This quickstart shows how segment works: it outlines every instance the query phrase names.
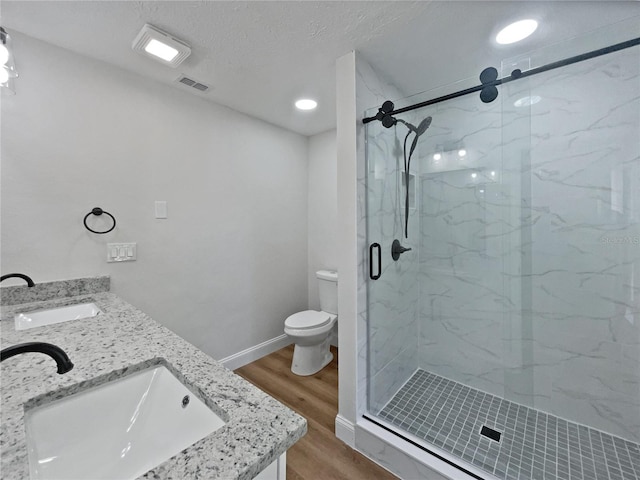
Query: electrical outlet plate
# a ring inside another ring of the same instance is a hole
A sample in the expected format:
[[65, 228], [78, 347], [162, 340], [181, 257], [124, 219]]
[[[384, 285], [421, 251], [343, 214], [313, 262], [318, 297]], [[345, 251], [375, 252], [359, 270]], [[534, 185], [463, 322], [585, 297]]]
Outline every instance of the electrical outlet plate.
[[107, 243], [107, 263], [118, 262], [135, 261], [137, 257], [137, 245], [134, 241], [134, 243]]

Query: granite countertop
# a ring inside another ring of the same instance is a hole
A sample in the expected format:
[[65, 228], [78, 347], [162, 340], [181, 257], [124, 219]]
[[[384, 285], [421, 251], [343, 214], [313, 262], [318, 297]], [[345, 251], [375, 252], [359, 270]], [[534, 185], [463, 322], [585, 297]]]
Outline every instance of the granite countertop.
[[[55, 344], [65, 351], [76, 366], [64, 375], [57, 375], [55, 361], [44, 354], [29, 353], [16, 356], [3, 361], [1, 373], [1, 428], [0, 433], [1, 467], [3, 478], [29, 479], [29, 468], [24, 425], [25, 403], [27, 409], [99, 384], [163, 361], [169, 364], [183, 382], [226, 422], [224, 426], [145, 474], [141, 478], [174, 479], [195, 478], [250, 479], [267, 467], [306, 433], [306, 420], [153, 320], [146, 314], [111, 293], [101, 292], [3, 306], [0, 322], [0, 335], [2, 349], [14, 344], [32, 341], [42, 341]], [[93, 301], [104, 313], [90, 319], [85, 319], [15, 332], [13, 317], [16, 313], [79, 303]]]

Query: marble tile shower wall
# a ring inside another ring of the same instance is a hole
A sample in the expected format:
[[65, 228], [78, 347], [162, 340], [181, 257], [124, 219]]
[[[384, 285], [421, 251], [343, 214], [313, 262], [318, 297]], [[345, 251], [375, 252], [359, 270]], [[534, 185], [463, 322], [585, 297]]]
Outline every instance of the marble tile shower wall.
[[554, 96], [553, 108], [539, 108], [540, 116], [532, 117], [531, 200], [532, 233], [531, 310], [533, 333], [534, 380], [537, 394], [536, 407], [638, 442], [640, 438], [640, 287], [638, 276], [640, 268], [640, 48], [636, 48], [573, 67], [570, 79], [560, 74], [548, 75], [540, 87], [541, 97]]
[[[431, 146], [421, 149], [421, 247], [420, 251], [421, 317], [420, 366], [426, 370], [498, 396], [634, 441], [640, 441], [640, 184], [640, 53], [637, 47], [502, 86], [499, 102], [487, 106], [471, 96], [438, 106], [432, 113]], [[434, 150], [454, 150], [461, 145], [469, 152], [463, 160], [450, 154], [434, 164]], [[513, 103], [526, 95], [538, 95], [542, 100], [528, 108], [516, 108]]]
[[[500, 396], [504, 395], [502, 330], [507, 312], [518, 309], [502, 282], [505, 265], [510, 265], [512, 253], [506, 244], [520, 240], [504, 233], [514, 230], [509, 219], [518, 204], [512, 201], [513, 195], [497, 178], [502, 166], [502, 109], [498, 102], [488, 105], [481, 104], [476, 96], [467, 96], [452, 102], [440, 104], [433, 110], [432, 134], [423, 142], [421, 172], [422, 197], [421, 222], [420, 282], [422, 289], [421, 360], [424, 369]], [[468, 153], [462, 157], [458, 153], [462, 148]]]

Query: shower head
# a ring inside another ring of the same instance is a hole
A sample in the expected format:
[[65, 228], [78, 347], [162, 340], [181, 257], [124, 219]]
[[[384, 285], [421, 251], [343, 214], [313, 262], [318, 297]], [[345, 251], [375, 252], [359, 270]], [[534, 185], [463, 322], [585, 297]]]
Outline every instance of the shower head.
[[429, 117], [424, 118], [418, 126], [415, 132], [417, 136], [419, 136], [423, 134], [429, 127], [432, 121], [432, 116], [427, 116]]
[[396, 121], [401, 123], [405, 125], [411, 131], [415, 133], [417, 137], [421, 136], [429, 127], [432, 121], [432, 117], [428, 116], [420, 122], [419, 126], [417, 128], [412, 124], [401, 119], [396, 119]]
[[421, 121], [417, 128], [410, 123], [405, 121], [401, 119], [396, 119], [396, 121], [401, 123], [405, 125], [409, 130], [415, 134], [410, 150], [409, 156], [411, 156], [417, 145], [418, 138], [428, 129], [432, 121], [432, 117], [428, 116]]

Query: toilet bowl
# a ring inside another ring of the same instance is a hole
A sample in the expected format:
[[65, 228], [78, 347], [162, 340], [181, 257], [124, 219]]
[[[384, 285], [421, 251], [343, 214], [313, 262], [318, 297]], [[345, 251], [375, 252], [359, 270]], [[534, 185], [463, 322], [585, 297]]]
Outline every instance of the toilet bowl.
[[332, 361], [333, 355], [330, 351], [330, 334], [338, 316], [319, 311], [307, 310], [290, 316], [286, 319], [284, 332], [292, 338], [295, 344], [291, 371], [298, 375], [305, 376], [315, 374]]
[[285, 320], [284, 332], [291, 337], [295, 345], [291, 369], [294, 374], [305, 376], [315, 374], [332, 361], [333, 355], [330, 351], [330, 334], [337, 320], [337, 273], [333, 271], [317, 271], [316, 275], [319, 281], [321, 311], [307, 310], [293, 314]]

